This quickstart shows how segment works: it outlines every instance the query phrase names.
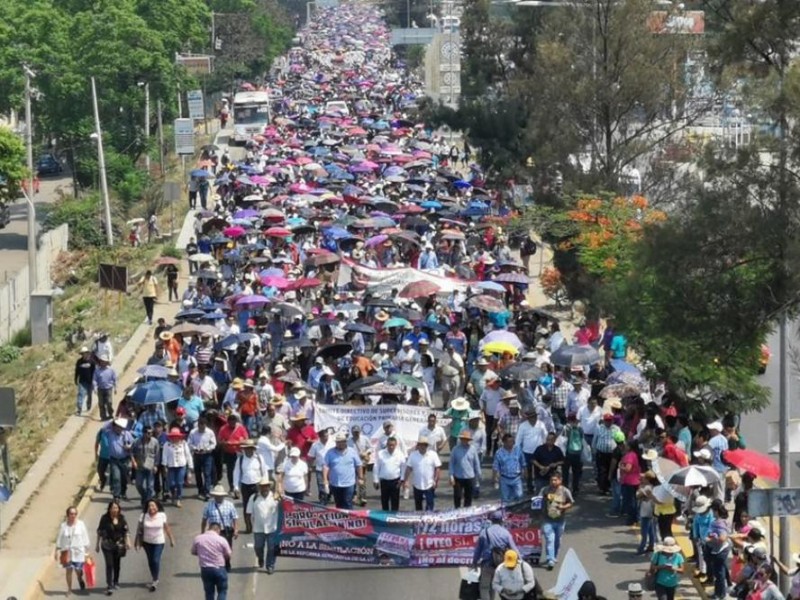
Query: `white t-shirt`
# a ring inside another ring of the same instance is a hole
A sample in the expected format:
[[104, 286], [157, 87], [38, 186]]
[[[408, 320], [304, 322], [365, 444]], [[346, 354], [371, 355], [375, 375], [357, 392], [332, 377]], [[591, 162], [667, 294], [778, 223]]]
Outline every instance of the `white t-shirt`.
[[159, 512], [152, 516], [148, 513], [142, 514], [143, 533], [141, 541], [152, 544], [164, 544], [166, 541], [164, 530], [164, 526], [167, 522], [167, 516], [165, 512]]
[[581, 428], [585, 435], [593, 435], [596, 433], [599, 422], [602, 415], [602, 408], [596, 405], [594, 409], [591, 409], [588, 404], [580, 408], [577, 415], [580, 423]]
[[427, 437], [430, 447], [434, 449], [438, 449], [440, 444], [446, 442], [447, 438], [447, 435], [445, 431], [440, 425], [436, 425], [432, 431], [426, 425], [421, 428], [418, 434], [418, 437]]
[[306, 491], [306, 476], [309, 471], [308, 465], [303, 459], [298, 459], [297, 463], [293, 463], [291, 459], [287, 458], [283, 465], [283, 487], [285, 492], [290, 493], [300, 493]]
[[421, 490], [426, 490], [433, 487], [435, 479], [435, 469], [443, 466], [437, 453], [429, 449], [424, 455], [415, 449], [409, 457], [407, 462], [406, 469], [412, 469], [411, 480], [414, 488]]
[[335, 442], [331, 442], [329, 438], [328, 442], [323, 443], [319, 440], [315, 441], [309, 450], [308, 455], [309, 460], [314, 460], [313, 471], [322, 471], [325, 461], [325, 457], [327, 453], [335, 444]]

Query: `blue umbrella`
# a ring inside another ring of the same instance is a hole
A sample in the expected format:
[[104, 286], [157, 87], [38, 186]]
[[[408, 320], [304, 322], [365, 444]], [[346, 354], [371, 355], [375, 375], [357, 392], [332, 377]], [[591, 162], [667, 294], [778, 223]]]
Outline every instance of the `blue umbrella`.
[[423, 208], [428, 209], [439, 209], [443, 207], [443, 206], [440, 202], [432, 200], [428, 200], [422, 203], [419, 205]]
[[352, 237], [354, 236], [351, 233], [345, 229], [336, 227], [330, 227], [323, 230], [325, 235], [335, 240]]
[[201, 178], [209, 178], [213, 176], [210, 172], [204, 169], [195, 169], [190, 172], [190, 177]]
[[[0, 503], [7, 503], [10, 498], [12, 494], [9, 488], [4, 485], [0, 485]], [[0, 182], [5, 181], [0, 178]]]
[[210, 312], [204, 315], [203, 319], [213, 321], [226, 318], [226, 313], [218, 310], [216, 311]]
[[203, 318], [206, 314], [205, 311], [193, 308], [180, 311], [175, 315], [175, 319], [180, 320], [190, 320]]
[[635, 366], [621, 359], [612, 359], [610, 362], [611, 368], [612, 366], [614, 372], [625, 372], [632, 373], [637, 375], [641, 375], [641, 371]]
[[167, 379], [171, 370], [161, 365], [147, 365], [138, 369], [137, 372], [138, 373], [147, 379]]
[[140, 405], [161, 404], [176, 400], [181, 397], [183, 391], [182, 387], [170, 381], [159, 380], [155, 380], [136, 385], [130, 395], [131, 400], [135, 403]]
[[269, 276], [286, 277], [283, 269], [276, 268], [272, 267], [267, 269], [262, 270], [259, 274], [260, 277], [271, 277]]
[[436, 322], [423, 322], [421, 326], [424, 329], [428, 329], [437, 332], [441, 333], [445, 333], [449, 331], [449, 326]]
[[472, 187], [472, 184], [466, 181], [462, 180], [457, 180], [452, 182], [452, 185], [458, 189], [466, 189]]
[[481, 289], [491, 291], [500, 292], [504, 292], [506, 291], [503, 285], [492, 281], [483, 281], [479, 283], [475, 286]]

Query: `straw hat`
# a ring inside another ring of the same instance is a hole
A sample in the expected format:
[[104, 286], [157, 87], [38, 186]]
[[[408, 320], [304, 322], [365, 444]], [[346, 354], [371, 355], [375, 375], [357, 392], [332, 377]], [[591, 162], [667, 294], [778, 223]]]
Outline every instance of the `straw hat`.
[[237, 377], [232, 382], [230, 386], [232, 389], [237, 390], [242, 390], [244, 387], [244, 382], [242, 379]]
[[470, 406], [469, 402], [463, 397], [458, 397], [451, 401], [450, 406], [455, 410], [469, 410]]
[[166, 331], [162, 331], [159, 335], [159, 339], [163, 341], [167, 341], [171, 340], [174, 336], [174, 335], [171, 331], [165, 330]]
[[220, 484], [216, 484], [210, 491], [208, 495], [216, 497], [226, 497], [228, 494], [224, 487]]
[[663, 543], [656, 545], [656, 551], [671, 554], [677, 553], [681, 551], [680, 547], [677, 543], [674, 537], [669, 536], [664, 538]]
[[642, 454], [642, 458], [645, 460], [650, 461], [656, 460], [659, 456], [657, 451], [655, 449], [651, 448], [646, 451]]

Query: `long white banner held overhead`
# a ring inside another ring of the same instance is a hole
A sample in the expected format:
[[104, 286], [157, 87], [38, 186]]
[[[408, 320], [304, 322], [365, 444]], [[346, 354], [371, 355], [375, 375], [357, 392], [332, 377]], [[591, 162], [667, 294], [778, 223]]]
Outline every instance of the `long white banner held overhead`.
[[316, 431], [325, 428], [332, 428], [337, 431], [349, 432], [354, 425], [360, 426], [363, 435], [373, 441], [374, 446], [377, 442], [377, 438], [383, 434], [383, 423], [390, 420], [394, 425], [396, 435], [402, 439], [409, 449], [416, 444], [420, 431], [427, 423], [428, 416], [432, 411], [439, 416], [437, 423], [445, 428], [452, 420], [443, 417], [441, 412], [425, 407], [402, 405], [353, 406], [326, 405], [317, 404], [314, 410], [314, 424]]
[[466, 292], [470, 285], [476, 283], [467, 280], [447, 277], [440, 273], [407, 267], [401, 268], [390, 268], [376, 269], [357, 264], [347, 259], [343, 259], [340, 274], [339, 284], [352, 282], [359, 287], [366, 287], [375, 295], [382, 295], [390, 293], [393, 289], [402, 290], [408, 283], [423, 281], [427, 281], [438, 285], [441, 293], [449, 293], [455, 290]]

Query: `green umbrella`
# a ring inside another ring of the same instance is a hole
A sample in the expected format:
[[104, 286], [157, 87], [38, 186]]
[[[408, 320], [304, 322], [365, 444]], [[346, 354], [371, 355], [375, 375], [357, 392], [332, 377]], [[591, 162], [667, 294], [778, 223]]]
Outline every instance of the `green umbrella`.
[[387, 320], [384, 324], [384, 328], [403, 327], [401, 328], [411, 329], [412, 327], [411, 323], [407, 320], [403, 318], [398, 317], [394, 317]]
[[397, 373], [399, 374], [394, 374], [389, 377], [389, 381], [396, 384], [402, 385], [407, 387], [421, 389], [424, 385], [423, 381], [420, 379], [407, 374], [401, 374]]

